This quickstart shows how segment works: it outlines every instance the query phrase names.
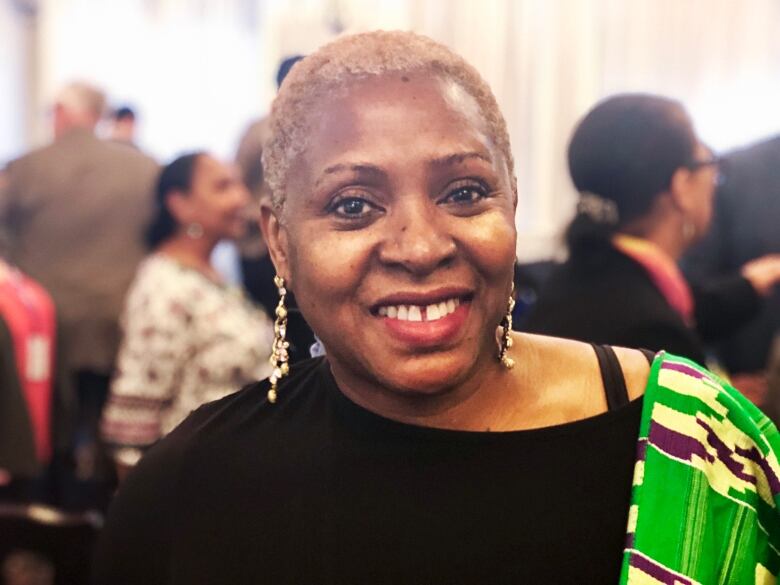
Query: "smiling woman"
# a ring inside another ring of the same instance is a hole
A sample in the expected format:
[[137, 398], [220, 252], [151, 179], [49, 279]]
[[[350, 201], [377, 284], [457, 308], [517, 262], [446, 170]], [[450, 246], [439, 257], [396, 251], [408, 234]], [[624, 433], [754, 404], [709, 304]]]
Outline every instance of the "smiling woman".
[[[200, 409], [145, 457], [122, 489], [112, 509], [98, 555], [96, 583], [602, 583], [695, 582], [747, 582], [777, 572], [780, 562], [759, 524], [777, 526], [777, 433], [745, 400], [706, 371], [672, 356], [510, 333], [517, 196], [506, 126], [489, 89], [471, 66], [439, 44], [411, 33], [376, 32], [341, 38], [298, 63], [284, 83], [272, 111], [272, 136], [263, 156], [274, 198], [262, 211], [262, 224], [283, 293], [290, 288], [327, 354], [289, 368], [285, 361], [285, 307], [278, 307], [274, 360], [277, 367], [271, 378]], [[707, 532], [706, 546], [681, 539]], [[717, 438], [726, 423], [726, 439]]]

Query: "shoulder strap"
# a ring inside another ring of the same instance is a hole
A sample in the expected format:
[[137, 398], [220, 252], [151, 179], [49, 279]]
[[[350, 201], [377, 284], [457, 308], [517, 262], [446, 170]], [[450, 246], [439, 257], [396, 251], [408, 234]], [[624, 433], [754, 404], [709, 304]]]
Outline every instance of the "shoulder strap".
[[640, 351], [645, 357], [650, 365], [652, 366], [656, 354], [648, 349], [640, 348], [637, 350]]
[[609, 411], [614, 410], [623, 406], [629, 402], [628, 393], [622, 369], [619, 361], [612, 347], [608, 345], [601, 345], [591, 344], [598, 359]]

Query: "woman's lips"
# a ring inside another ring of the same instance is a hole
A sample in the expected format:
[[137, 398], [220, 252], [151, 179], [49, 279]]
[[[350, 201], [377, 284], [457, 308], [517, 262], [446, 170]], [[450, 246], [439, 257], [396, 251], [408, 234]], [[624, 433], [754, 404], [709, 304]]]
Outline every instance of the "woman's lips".
[[445, 344], [458, 335], [464, 325], [469, 312], [471, 303], [457, 298], [452, 298], [447, 300], [425, 306], [413, 305], [394, 305], [380, 307], [376, 317], [381, 319], [391, 336], [404, 343], [419, 347], [431, 347]]

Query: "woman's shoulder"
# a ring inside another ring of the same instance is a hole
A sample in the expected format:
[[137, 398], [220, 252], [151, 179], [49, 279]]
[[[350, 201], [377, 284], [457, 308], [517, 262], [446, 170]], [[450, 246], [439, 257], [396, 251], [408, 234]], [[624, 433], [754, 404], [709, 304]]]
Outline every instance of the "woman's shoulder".
[[174, 261], [155, 251], [143, 259], [138, 266], [128, 293], [128, 298], [138, 297], [140, 295], [149, 295], [155, 297], [167, 296], [182, 290], [184, 284], [187, 280], [186, 276]]
[[[593, 398], [601, 398], [604, 392], [602, 371], [593, 344], [559, 337], [526, 333], [521, 335], [523, 339], [522, 344], [528, 347], [535, 358], [537, 373], [534, 377], [551, 382], [554, 386], [573, 388], [580, 388], [574, 393], [581, 401], [584, 391], [591, 393]], [[633, 400], [643, 395], [650, 375], [650, 366], [646, 354], [639, 350], [613, 346], [609, 346], [614, 353], [620, 370], [625, 381], [629, 399]]]
[[230, 435], [233, 429], [251, 421], [250, 429], [262, 434], [265, 425], [283, 424], [287, 420], [293, 420], [297, 412], [307, 411], [302, 405], [312, 399], [317, 399], [323, 395], [322, 391], [327, 380], [323, 370], [328, 367], [324, 357], [303, 360], [292, 365], [288, 376], [282, 379], [278, 386], [278, 398], [275, 404], [268, 401], [269, 379], [265, 379], [250, 383], [233, 393], [202, 405], [194, 411], [170, 434], [160, 442], [160, 446], [171, 443], [166, 449], [173, 457], [194, 446], [208, 443], [211, 439]]

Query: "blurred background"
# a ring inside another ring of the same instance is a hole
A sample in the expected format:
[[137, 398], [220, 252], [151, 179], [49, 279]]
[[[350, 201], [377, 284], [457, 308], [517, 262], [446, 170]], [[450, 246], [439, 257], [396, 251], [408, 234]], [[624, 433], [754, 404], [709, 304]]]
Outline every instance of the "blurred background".
[[778, 0], [467, 0], [111, 0], [0, 0], [0, 165], [49, 139], [47, 107], [62, 83], [78, 78], [95, 83], [107, 90], [112, 105], [130, 104], [138, 114], [138, 146], [159, 160], [167, 160], [185, 149], [203, 148], [230, 159], [247, 124], [266, 113], [275, 91], [276, 67], [286, 55], [307, 53], [340, 33], [380, 28], [415, 30], [443, 42], [468, 59], [490, 83], [509, 122], [520, 187], [518, 259], [525, 262], [548, 257], [559, 249], [560, 232], [573, 213], [575, 198], [565, 167], [565, 143], [576, 120], [599, 98], [619, 91], [636, 90], [665, 94], [682, 100], [695, 120], [699, 135], [718, 152], [774, 135], [780, 128], [780, 8]]
[[[698, 136], [714, 155], [682, 163], [690, 173], [709, 173], [697, 211], [716, 201], [715, 219], [698, 231], [678, 230], [684, 244], [676, 255], [661, 255], [666, 280], [691, 297], [687, 312], [656, 293], [677, 333], [691, 336], [728, 320], [733, 328], [701, 345], [701, 360], [732, 378], [734, 385], [780, 420], [780, 119], [780, 0], [0, 0], [0, 583], [84, 583], [101, 518], [117, 484], [148, 447], [196, 406], [268, 375], [274, 314], [279, 298], [272, 265], [256, 226], [257, 200], [268, 195], [259, 160], [281, 62], [306, 54], [341, 34], [377, 29], [409, 29], [443, 42], [475, 66], [494, 90], [511, 134], [519, 190], [515, 325], [520, 330], [564, 252], [563, 231], [574, 215], [578, 197], [566, 166], [566, 146], [579, 120], [601, 99], [620, 92], [646, 92], [679, 99], [692, 117]], [[322, 351], [290, 294], [288, 335], [292, 362]], [[233, 203], [220, 224], [209, 206], [183, 214], [172, 207], [173, 196], [194, 193]], [[722, 304], [696, 300], [676, 265], [679, 259], [693, 285], [728, 276], [735, 287], [710, 287]], [[627, 298], [620, 280], [605, 303], [604, 324], [623, 323], [613, 309]], [[188, 324], [208, 304], [220, 318], [199, 327], [203, 339], [195, 339]], [[564, 307], [576, 307], [568, 326], [593, 313], [566, 296]], [[699, 256], [678, 257], [710, 229]], [[709, 307], [710, 322], [699, 318], [694, 332], [693, 306]], [[583, 299], [583, 286], [564, 284], [564, 292]], [[149, 339], [184, 340], [184, 345], [153, 343]], [[632, 153], [625, 134], [619, 154]], [[27, 503], [51, 505], [44, 514]], [[182, 372], [198, 373], [183, 384]]]

